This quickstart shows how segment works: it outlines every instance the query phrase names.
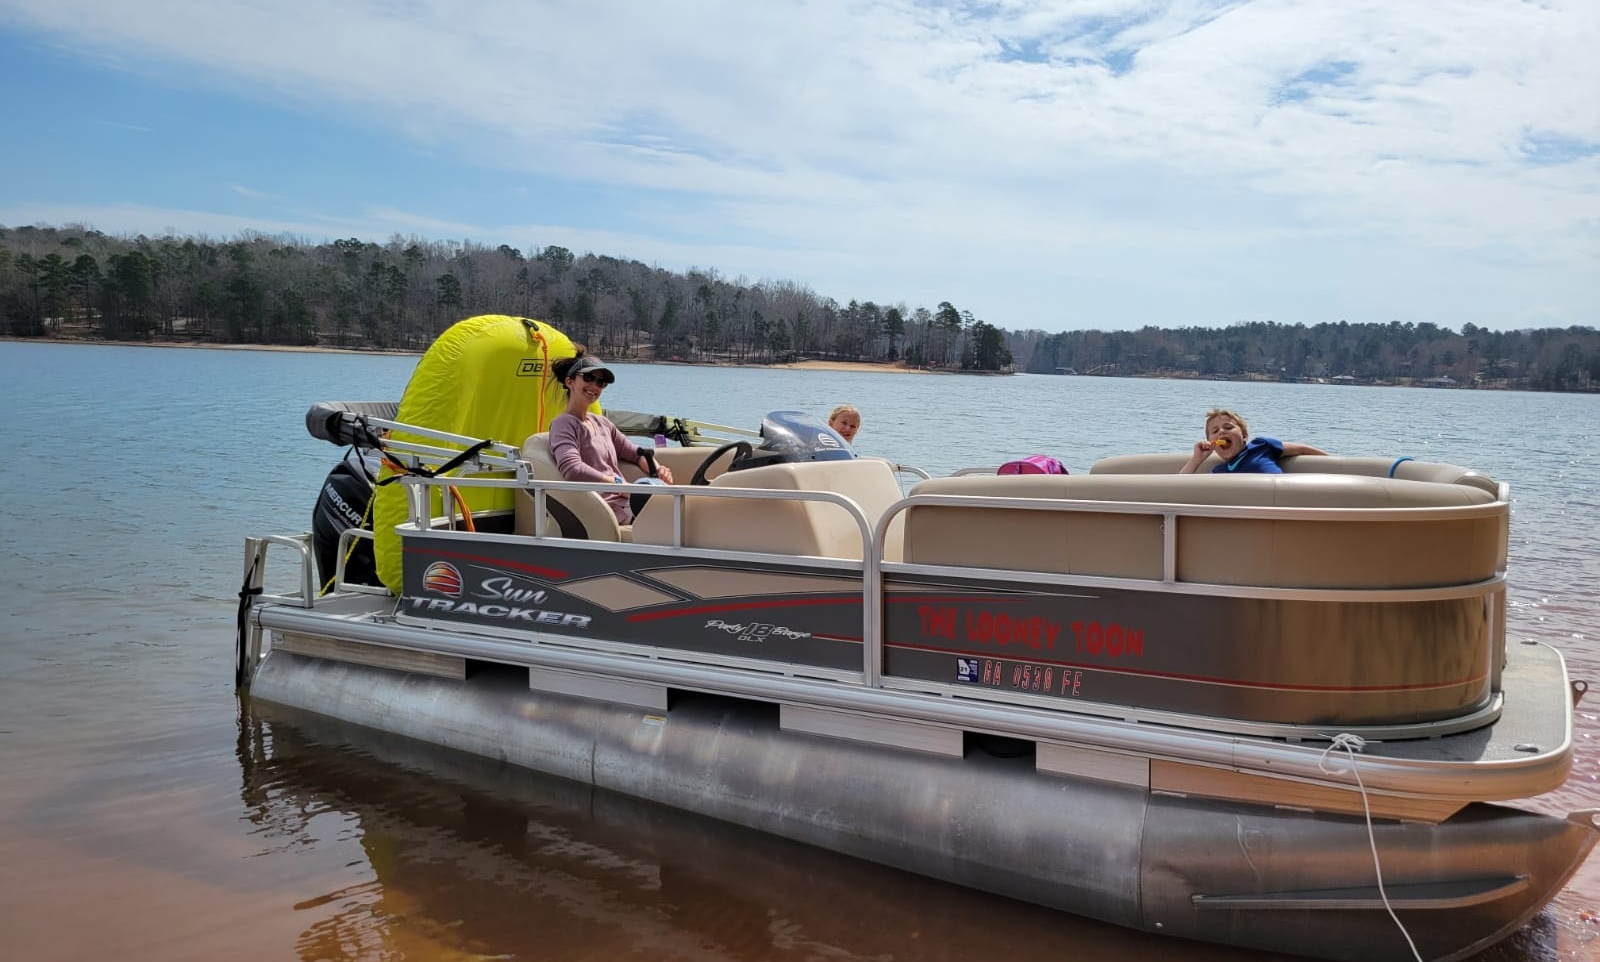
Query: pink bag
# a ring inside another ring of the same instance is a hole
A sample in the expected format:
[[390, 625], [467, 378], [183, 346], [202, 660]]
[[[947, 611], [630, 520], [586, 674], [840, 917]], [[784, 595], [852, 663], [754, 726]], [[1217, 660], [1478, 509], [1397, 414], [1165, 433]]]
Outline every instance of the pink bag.
[[1051, 456], [1035, 454], [1024, 458], [1007, 462], [1001, 465], [997, 471], [997, 475], [1040, 474], [1048, 474], [1065, 475], [1069, 473], [1059, 460]]

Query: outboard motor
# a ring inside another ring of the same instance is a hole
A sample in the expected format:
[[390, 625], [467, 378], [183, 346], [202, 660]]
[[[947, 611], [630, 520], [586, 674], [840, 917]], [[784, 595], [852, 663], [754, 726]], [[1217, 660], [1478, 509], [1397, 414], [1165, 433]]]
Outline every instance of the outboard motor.
[[[356, 402], [326, 401], [313, 404], [306, 414], [307, 431], [313, 436], [340, 446], [350, 446], [344, 457], [326, 477], [313, 512], [313, 547], [321, 585], [327, 584], [337, 570], [339, 536], [347, 528], [373, 529], [368, 510], [378, 473], [377, 447], [381, 444], [381, 433], [366, 420], [370, 417], [393, 421], [397, 414], [398, 402]], [[346, 566], [346, 582], [379, 586], [371, 540], [356, 539]]]
[[[377, 468], [374, 458], [370, 463], [361, 448], [351, 447], [343, 458], [327, 475], [315, 506], [313, 516], [313, 545], [321, 584], [326, 584], [334, 575], [337, 565], [340, 535], [347, 528], [373, 529], [367, 506], [373, 494]], [[379, 586], [372, 543], [369, 539], [355, 539], [345, 569], [345, 582]]]
[[729, 472], [773, 464], [812, 461], [852, 460], [858, 457], [846, 441], [823, 421], [808, 413], [799, 411], [776, 411], [763, 418], [760, 432], [763, 442], [748, 455], [740, 457], [729, 465]]

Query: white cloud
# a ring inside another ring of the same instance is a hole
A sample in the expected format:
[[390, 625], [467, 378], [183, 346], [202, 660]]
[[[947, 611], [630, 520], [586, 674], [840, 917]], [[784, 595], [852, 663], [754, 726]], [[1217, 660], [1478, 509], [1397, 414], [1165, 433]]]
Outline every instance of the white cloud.
[[[1304, 311], [1318, 288], [1337, 289], [1353, 311], [1508, 314], [1494, 290], [1533, 287], [1539, 309], [1570, 323], [1592, 323], [1600, 255], [1599, 4], [1586, 0], [1516, 3], [1473, 0], [947, 2], [819, 0], [803, 3], [479, 0], [468, 14], [448, 0], [140, 0], [0, 0], [0, 23], [12, 21], [143, 70], [181, 72], [239, 91], [388, 126], [432, 150], [541, 177], [650, 193], [631, 229], [549, 224], [550, 236], [592, 239], [597, 251], [761, 275], [782, 274], [841, 296], [877, 296], [886, 284], [908, 300], [929, 300], [929, 275], [969, 296], [977, 311], [1006, 326], [1059, 326], [1053, 302], [1083, 297], [1113, 325], [1170, 322], [1163, 310], [1221, 323], [1269, 302]], [[462, 225], [445, 209], [407, 213], [370, 203], [341, 217], [392, 229], [516, 236], [519, 204], [536, 211], [532, 198], [509, 201], [504, 224]]]

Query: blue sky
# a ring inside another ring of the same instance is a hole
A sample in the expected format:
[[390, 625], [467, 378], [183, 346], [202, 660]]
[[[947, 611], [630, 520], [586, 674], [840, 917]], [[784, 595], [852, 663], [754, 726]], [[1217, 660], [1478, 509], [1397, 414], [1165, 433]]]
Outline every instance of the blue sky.
[[0, 225], [83, 223], [116, 235], [286, 233], [305, 240], [410, 237], [608, 254], [679, 270], [710, 267], [729, 279], [792, 281], [837, 299], [933, 307], [944, 300], [1006, 329], [1399, 321], [1509, 328], [1600, 324], [1600, 11], [1596, 0], [1110, 0], [950, 2], [907, 0], [672, 0], [0, 0]]

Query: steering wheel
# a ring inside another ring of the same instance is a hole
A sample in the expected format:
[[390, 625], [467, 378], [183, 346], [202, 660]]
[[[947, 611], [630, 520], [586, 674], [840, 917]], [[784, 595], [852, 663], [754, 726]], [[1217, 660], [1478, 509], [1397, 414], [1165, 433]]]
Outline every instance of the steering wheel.
[[730, 451], [738, 451], [737, 457], [747, 457], [753, 453], [753, 446], [746, 440], [737, 440], [721, 445], [706, 458], [696, 469], [689, 483], [692, 485], [705, 486], [710, 483], [707, 477], [708, 470], [713, 463]]

